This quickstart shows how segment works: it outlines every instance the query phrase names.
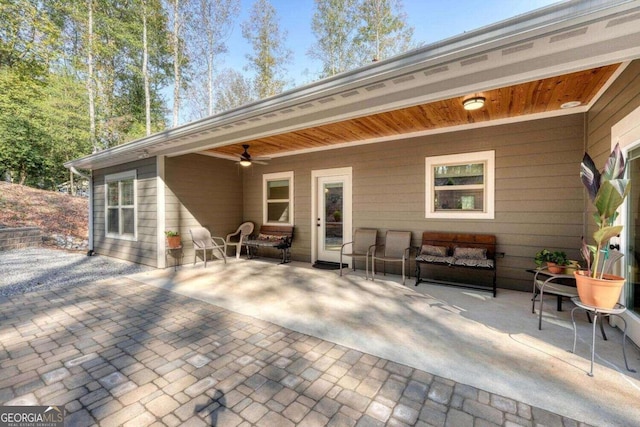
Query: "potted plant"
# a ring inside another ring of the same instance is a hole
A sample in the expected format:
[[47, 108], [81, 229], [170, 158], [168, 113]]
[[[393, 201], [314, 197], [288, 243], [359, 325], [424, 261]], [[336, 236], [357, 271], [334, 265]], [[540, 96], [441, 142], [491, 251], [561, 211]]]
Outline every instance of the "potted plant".
[[167, 242], [167, 246], [170, 248], [180, 248], [181, 244], [181, 238], [179, 232], [170, 230], [168, 230], [164, 232], [166, 237]]
[[535, 256], [534, 261], [538, 268], [542, 267], [542, 265], [549, 262], [550, 260], [551, 253], [550, 251], [546, 249], [541, 249], [543, 250], [538, 251]]
[[556, 251], [552, 252], [547, 249], [544, 249], [538, 252], [537, 252], [534, 260], [537, 266], [541, 267], [545, 262], [550, 273], [556, 274], [560, 274], [565, 273], [565, 266], [570, 266], [573, 262], [568, 259], [566, 253], [562, 251]]
[[625, 281], [623, 277], [603, 273], [604, 259], [607, 255], [609, 240], [621, 233], [623, 226], [614, 224], [618, 215], [617, 211], [630, 191], [630, 180], [624, 178], [626, 167], [625, 159], [617, 143], [601, 172], [599, 172], [590, 156], [586, 152], [581, 164], [581, 179], [596, 210], [593, 216], [597, 227], [593, 235], [594, 245], [589, 245], [583, 240], [581, 253], [587, 264], [587, 270], [574, 272], [580, 300], [587, 305], [605, 308], [613, 308], [618, 301]]

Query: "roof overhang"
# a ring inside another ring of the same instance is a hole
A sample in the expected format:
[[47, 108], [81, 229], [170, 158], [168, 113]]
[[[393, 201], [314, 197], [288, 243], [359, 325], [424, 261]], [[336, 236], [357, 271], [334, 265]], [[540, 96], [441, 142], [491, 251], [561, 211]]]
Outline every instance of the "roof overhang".
[[[323, 126], [401, 109], [461, 98], [478, 92], [489, 91], [630, 61], [640, 57], [640, 1], [576, 0], [553, 5], [411, 51], [399, 56], [319, 81], [228, 111], [69, 162], [65, 166], [86, 169], [102, 168], [157, 155], [172, 156], [220, 149], [220, 156], [225, 157], [223, 147]], [[274, 146], [256, 147], [252, 146], [252, 155], [285, 155], [300, 152], [299, 147]], [[511, 118], [525, 120], [543, 117], [539, 112]], [[588, 103], [570, 112], [585, 112], [589, 107]], [[619, 70], [612, 74], [611, 81], [619, 74]], [[547, 112], [547, 114], [563, 114], [567, 112]], [[593, 103], [596, 97], [591, 96], [588, 102]]]

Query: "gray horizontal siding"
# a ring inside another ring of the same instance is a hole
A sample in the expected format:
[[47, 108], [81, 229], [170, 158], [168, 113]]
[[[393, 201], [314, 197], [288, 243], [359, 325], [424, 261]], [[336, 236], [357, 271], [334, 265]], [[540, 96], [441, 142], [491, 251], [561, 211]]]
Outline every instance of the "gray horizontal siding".
[[[309, 262], [311, 258], [311, 190], [311, 170], [352, 166], [353, 174], [353, 226], [378, 228], [380, 239], [386, 230], [408, 230], [412, 232], [414, 245], [419, 245], [423, 230], [497, 234], [498, 251], [506, 253], [505, 258], [498, 260], [498, 282], [500, 287], [529, 290], [531, 278], [524, 270], [532, 267], [534, 254], [543, 247], [565, 251], [576, 259], [583, 225], [581, 184], [579, 178], [579, 167], [584, 145], [584, 114], [575, 115], [380, 143], [274, 159], [266, 166], [254, 165], [251, 170], [244, 171], [244, 217], [259, 224], [262, 219], [262, 174], [293, 170], [295, 175], [295, 236], [292, 248], [292, 258]], [[495, 220], [471, 220], [425, 219], [425, 157], [487, 150], [496, 150]]]
[[[595, 104], [588, 113], [588, 128], [587, 150], [599, 168], [603, 166], [611, 150], [611, 127], [640, 106], [640, 61], [636, 60], [630, 64]], [[587, 225], [588, 230], [586, 235], [591, 236], [595, 230], [595, 224], [589, 213]], [[590, 203], [587, 208], [590, 212], [594, 211]]]
[[243, 221], [242, 196], [243, 192], [242, 177], [237, 165], [233, 162], [202, 155], [192, 154], [178, 157], [167, 158], [165, 165], [165, 185], [166, 229], [179, 230], [183, 238], [185, 260], [192, 260], [194, 253], [189, 231], [190, 228], [203, 226], [209, 229], [214, 236], [224, 237], [229, 233], [234, 232]]
[[[93, 171], [94, 191], [94, 249], [96, 253], [151, 266], [157, 266], [157, 226], [156, 197], [157, 190], [156, 179], [156, 158], [149, 158], [113, 167]], [[137, 237], [136, 241], [123, 240], [106, 237], [105, 222], [105, 176], [136, 169], [137, 179], [136, 193], [137, 197]]]

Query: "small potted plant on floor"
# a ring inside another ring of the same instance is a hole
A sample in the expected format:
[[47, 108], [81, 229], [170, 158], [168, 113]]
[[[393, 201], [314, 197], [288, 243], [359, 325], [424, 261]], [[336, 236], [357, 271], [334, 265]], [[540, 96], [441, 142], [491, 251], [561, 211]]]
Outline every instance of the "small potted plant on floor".
[[588, 305], [605, 308], [613, 308], [618, 301], [625, 281], [624, 277], [603, 273], [604, 261], [603, 257], [607, 257], [609, 240], [621, 233], [623, 225], [613, 225], [618, 215], [617, 211], [630, 191], [630, 180], [625, 179], [626, 162], [617, 143], [601, 172], [596, 167], [590, 156], [586, 152], [581, 165], [581, 179], [596, 210], [594, 217], [597, 229], [593, 235], [594, 245], [588, 245], [583, 238], [582, 255], [586, 262], [587, 270], [574, 272], [579, 296], [582, 302]]
[[167, 242], [167, 246], [171, 249], [179, 248], [181, 245], [181, 238], [179, 232], [170, 230], [165, 231], [165, 233], [166, 238]]

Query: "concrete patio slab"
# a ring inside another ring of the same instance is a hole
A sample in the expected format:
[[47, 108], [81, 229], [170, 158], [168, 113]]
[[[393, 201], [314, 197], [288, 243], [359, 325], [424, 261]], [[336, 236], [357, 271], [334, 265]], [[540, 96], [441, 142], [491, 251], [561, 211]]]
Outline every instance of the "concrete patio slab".
[[[570, 352], [573, 336], [569, 312], [570, 303], [565, 303], [567, 310], [556, 313], [554, 304], [548, 304], [544, 315], [542, 332], [537, 329], [537, 314], [531, 314], [530, 294], [500, 289], [496, 299], [486, 292], [422, 284], [416, 288], [408, 281], [404, 287], [395, 276], [377, 276], [376, 281], [368, 281], [358, 272], [339, 277], [337, 271], [317, 270], [304, 263], [280, 265], [264, 260], [235, 260], [226, 264], [211, 262], [205, 270], [202, 265], [181, 267], [178, 271], [160, 270], [132, 275], [131, 279], [266, 321], [380, 358], [406, 365], [455, 382], [468, 385], [590, 424], [605, 426], [636, 426], [640, 417], [640, 374], [627, 371], [623, 363], [620, 331], [608, 328], [609, 341], [597, 338], [594, 377], [589, 377], [591, 329], [584, 316], [578, 317], [578, 343], [575, 355]], [[640, 351], [628, 341], [627, 351], [630, 367], [640, 369]], [[430, 390], [435, 400], [447, 400], [447, 390]]]
[[[494, 300], [489, 294], [442, 287], [400, 285], [393, 275], [371, 283], [356, 273], [340, 279], [334, 271], [313, 270], [306, 264], [276, 265], [265, 260], [213, 262], [205, 269], [200, 265], [125, 277], [116, 272], [106, 281], [87, 274], [85, 262], [66, 263], [53, 256], [34, 266], [38, 277], [68, 277], [68, 282], [23, 294], [11, 293], [0, 298], [0, 405], [56, 405], [65, 407], [67, 426], [270, 426], [419, 426], [461, 427], [494, 426], [637, 426], [638, 377], [623, 370], [618, 332], [609, 329], [610, 342], [598, 341], [598, 359], [594, 378], [587, 377], [589, 325], [581, 318], [578, 355], [567, 353], [572, 336], [566, 312], [545, 314], [544, 331], [537, 331], [527, 294], [503, 291]], [[3, 263], [3, 274], [13, 278], [23, 263]], [[639, 367], [639, 351], [629, 346], [630, 365]]]

